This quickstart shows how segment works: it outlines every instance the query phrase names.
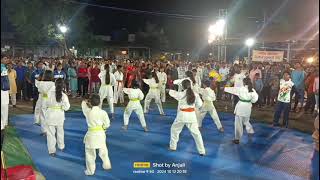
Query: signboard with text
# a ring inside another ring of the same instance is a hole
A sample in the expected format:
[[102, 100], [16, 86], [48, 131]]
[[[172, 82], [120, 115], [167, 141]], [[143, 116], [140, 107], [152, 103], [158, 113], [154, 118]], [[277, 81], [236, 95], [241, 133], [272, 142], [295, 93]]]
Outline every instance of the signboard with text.
[[253, 50], [252, 59], [253, 62], [281, 62], [283, 61], [284, 51], [265, 51]]

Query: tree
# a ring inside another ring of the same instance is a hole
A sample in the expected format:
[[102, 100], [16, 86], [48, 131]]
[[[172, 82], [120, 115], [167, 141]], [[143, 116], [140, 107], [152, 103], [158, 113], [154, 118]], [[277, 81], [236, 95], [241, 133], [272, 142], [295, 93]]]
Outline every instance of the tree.
[[[56, 1], [48, 0], [6, 0], [6, 6], [7, 10], [6, 13], [10, 21], [15, 28], [18, 33], [20, 38], [25, 42], [36, 44], [42, 43], [51, 40], [58, 42], [61, 47], [65, 47], [68, 52], [68, 48], [65, 45], [64, 41], [68, 42], [65, 44], [79, 45], [83, 45], [83, 43], [81, 44], [84, 40], [91, 41], [86, 38], [93, 38], [92, 33], [88, 31], [87, 26], [90, 20], [83, 11], [86, 6], [73, 4], [63, 0], [54, 0]], [[57, 26], [59, 24], [66, 25], [69, 29], [65, 36], [62, 35]]]

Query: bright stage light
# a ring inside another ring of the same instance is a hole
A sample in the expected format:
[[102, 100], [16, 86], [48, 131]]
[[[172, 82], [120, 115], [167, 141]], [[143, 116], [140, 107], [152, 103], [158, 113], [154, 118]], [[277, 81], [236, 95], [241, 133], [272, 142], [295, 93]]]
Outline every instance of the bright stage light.
[[256, 41], [252, 38], [249, 38], [245, 41], [245, 45], [249, 47], [253, 46], [255, 42]]
[[210, 56], [212, 56], [212, 53], [209, 53]]
[[187, 53], [187, 57], [188, 56], [191, 54]]
[[313, 57], [309, 57], [308, 59], [307, 57], [307, 62], [311, 64], [312, 63], [314, 62], [314, 58]]

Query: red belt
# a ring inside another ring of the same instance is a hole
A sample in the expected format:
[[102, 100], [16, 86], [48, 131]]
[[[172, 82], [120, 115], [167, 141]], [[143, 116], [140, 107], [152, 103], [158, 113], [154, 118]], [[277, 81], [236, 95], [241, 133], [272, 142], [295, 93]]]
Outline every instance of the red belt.
[[187, 112], [194, 112], [195, 110], [195, 108], [186, 108], [184, 109], [180, 109], [180, 111]]

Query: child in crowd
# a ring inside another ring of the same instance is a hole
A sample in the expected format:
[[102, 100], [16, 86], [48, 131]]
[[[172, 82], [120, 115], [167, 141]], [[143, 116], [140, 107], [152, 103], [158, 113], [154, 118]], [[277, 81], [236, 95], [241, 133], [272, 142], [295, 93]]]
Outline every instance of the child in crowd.
[[209, 80], [206, 80], [203, 84], [204, 88], [201, 88], [199, 91], [200, 95], [201, 95], [204, 102], [202, 106], [197, 114], [198, 118], [198, 124], [200, 129], [202, 126], [202, 122], [206, 114], [209, 113], [210, 115], [217, 127], [220, 132], [224, 132], [224, 129], [221, 124], [218, 114], [214, 105], [213, 102], [214, 101], [216, 100], [216, 96], [214, 91], [210, 88], [210, 84], [211, 84]]
[[284, 78], [280, 80], [280, 89], [278, 95], [278, 101], [275, 113], [274, 115], [273, 126], [279, 126], [279, 120], [282, 113], [283, 111], [283, 125], [287, 128], [288, 128], [290, 107], [290, 95], [292, 88], [294, 85], [290, 78], [290, 73], [288, 72], [284, 72], [283, 77]]
[[96, 155], [96, 150], [99, 149], [99, 155], [103, 163], [102, 167], [106, 170], [111, 169], [111, 163], [108, 155], [108, 151], [106, 143], [106, 137], [105, 130], [110, 127], [110, 121], [107, 112], [106, 112], [100, 108], [101, 101], [100, 95], [93, 94], [90, 99], [88, 98], [83, 101], [81, 105], [84, 116], [85, 116], [88, 127], [88, 130], [84, 138], [85, 150], [86, 167], [85, 174], [88, 175], [94, 175], [96, 167], [95, 163]]
[[235, 112], [235, 139], [232, 141], [236, 144], [239, 144], [241, 138], [243, 134], [243, 127], [245, 126], [247, 132], [250, 138], [253, 135], [254, 131], [252, 126], [250, 123], [250, 118], [251, 114], [252, 106], [253, 103], [257, 102], [258, 98], [258, 95], [254, 89], [250, 78], [247, 78], [243, 79], [243, 86], [241, 87], [225, 87], [225, 92], [230, 93], [237, 96], [239, 100], [235, 107], [234, 114]]
[[141, 99], [142, 101], [144, 97], [144, 95], [140, 89], [139, 90], [139, 85], [137, 81], [133, 81], [132, 84], [132, 88], [125, 88], [123, 89], [124, 93], [128, 95], [129, 99], [129, 102], [126, 108], [125, 109], [123, 119], [124, 117], [124, 124], [123, 129], [125, 130], [129, 129], [128, 128], [129, 119], [130, 117], [133, 110], [137, 115], [144, 130], [146, 132], [148, 131], [144, 116], [143, 109], [140, 103]]

